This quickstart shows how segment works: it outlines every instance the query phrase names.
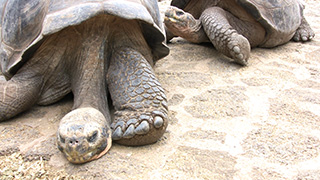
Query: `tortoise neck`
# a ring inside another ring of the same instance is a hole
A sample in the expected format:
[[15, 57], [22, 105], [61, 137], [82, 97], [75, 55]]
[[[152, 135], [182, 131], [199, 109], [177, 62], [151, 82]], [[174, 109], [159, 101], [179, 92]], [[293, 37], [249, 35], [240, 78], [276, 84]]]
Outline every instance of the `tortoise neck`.
[[111, 22], [115, 19], [110, 17], [103, 22], [98, 22], [102, 19], [93, 19], [97, 22], [90, 20], [77, 26], [69, 28], [69, 34], [73, 36], [74, 49], [68, 52], [72, 58], [69, 58], [70, 74], [72, 91], [74, 95], [74, 109], [82, 107], [91, 107], [97, 109], [105, 115], [106, 119], [110, 121], [109, 111], [107, 97], [106, 73], [107, 63], [108, 39], [110, 32], [108, 22]]

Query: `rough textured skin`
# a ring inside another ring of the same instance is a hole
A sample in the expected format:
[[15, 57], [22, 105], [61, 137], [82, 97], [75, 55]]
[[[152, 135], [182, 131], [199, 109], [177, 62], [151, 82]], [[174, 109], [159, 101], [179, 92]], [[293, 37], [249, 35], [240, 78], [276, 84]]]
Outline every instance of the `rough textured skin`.
[[[0, 3], [1, 11], [4, 12], [1, 24], [1, 69], [8, 81], [0, 80], [0, 121], [6, 120], [20, 113], [29, 109], [35, 104], [46, 105], [56, 102], [72, 91], [74, 98], [73, 110], [64, 116], [60, 123], [57, 135], [58, 147], [71, 163], [82, 163], [99, 158], [109, 150], [112, 138], [122, 144], [138, 146], [156, 142], [163, 134], [168, 124], [166, 99], [164, 91], [155, 76], [152, 68], [154, 61], [168, 54], [168, 48], [162, 43], [165, 39], [158, 9], [157, 1], [137, 1], [83, 0], [79, 1], [69, 0], [61, 2], [60, 0], [43, 1], [31, 0], [27, 2], [9, 0], [6, 4]], [[108, 105], [111, 100], [115, 108], [115, 119], [113, 123]], [[112, 99], [107, 99], [110, 92]], [[11, 25], [12, 21], [17, 24]]]
[[214, 7], [205, 10], [201, 16], [201, 20], [202, 24], [205, 24], [209, 26], [204, 26], [204, 30], [213, 44], [216, 49], [224, 54], [229, 57], [231, 57], [237, 62], [241, 64], [247, 64], [246, 60], [249, 58], [250, 50], [250, 45], [248, 40], [242, 35], [237, 32], [228, 22], [226, 13], [220, 8]]
[[212, 0], [208, 1], [202, 0], [198, 1], [192, 0], [173, 0], [171, 5], [166, 12], [165, 22], [169, 39], [175, 36], [180, 36], [192, 42], [199, 43], [206, 42], [210, 40], [216, 49], [225, 55], [231, 58], [236, 62], [243, 65], [247, 65], [250, 54], [251, 47], [274, 47], [285, 43], [292, 39], [296, 41], [309, 41], [314, 37], [314, 33], [305, 19], [303, 15], [303, 6], [299, 0], [275, 1], [249, 0]]
[[[166, 98], [164, 91], [159, 82], [156, 78], [150, 65], [144, 57], [133, 49], [125, 48], [126, 49], [121, 49], [115, 52], [115, 56], [112, 59], [107, 78], [110, 92], [116, 112], [115, 113], [115, 119], [111, 126], [115, 130], [113, 134], [113, 139], [122, 144], [139, 145], [148, 144], [156, 141], [164, 132], [167, 126], [167, 122], [166, 118], [167, 114], [167, 105]], [[147, 132], [151, 132], [148, 138], [145, 137]]]

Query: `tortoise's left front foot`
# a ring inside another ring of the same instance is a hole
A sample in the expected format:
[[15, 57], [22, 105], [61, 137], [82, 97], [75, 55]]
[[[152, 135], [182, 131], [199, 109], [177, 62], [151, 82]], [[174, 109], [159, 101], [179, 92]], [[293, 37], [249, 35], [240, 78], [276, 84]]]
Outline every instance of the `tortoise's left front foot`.
[[315, 35], [314, 31], [312, 29], [309, 24], [303, 16], [301, 24], [298, 29], [297, 29], [295, 34], [292, 39], [295, 41], [299, 41], [304, 42], [309, 41], [313, 39]]
[[115, 109], [115, 117], [111, 127], [113, 131], [112, 137], [116, 142], [120, 144], [136, 146], [148, 144], [156, 142], [163, 134], [166, 129], [168, 123], [167, 114], [167, 103], [164, 91], [154, 74], [152, 68], [148, 62], [140, 53], [133, 49], [129, 48], [122, 48], [113, 54], [107, 76], [108, 86]]

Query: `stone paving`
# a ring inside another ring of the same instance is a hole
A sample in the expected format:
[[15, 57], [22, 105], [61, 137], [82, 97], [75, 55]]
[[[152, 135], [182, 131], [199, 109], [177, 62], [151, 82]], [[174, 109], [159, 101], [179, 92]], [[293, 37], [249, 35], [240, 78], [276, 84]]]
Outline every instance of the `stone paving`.
[[[128, 147], [115, 144], [107, 154], [98, 160], [82, 165], [72, 165], [65, 159], [56, 147], [55, 137], [60, 118], [70, 111], [72, 104], [72, 96], [67, 97], [57, 104], [44, 107], [37, 106], [9, 121], [0, 123], [0, 154], [3, 161], [13, 155], [20, 154], [23, 159], [23, 163], [42, 161], [50, 178], [57, 178], [54, 173], [58, 171], [77, 179], [155, 179], [293, 179], [298, 180], [302, 179], [315, 180], [320, 179], [320, 19], [319, 14], [320, 4], [315, 0], [306, 0], [306, 9], [305, 14], [316, 34], [315, 40], [307, 43], [299, 43], [291, 42], [285, 45], [271, 49], [256, 48], [252, 50], [249, 65], [245, 67], [238, 66], [219, 53], [209, 44], [200, 45], [192, 44], [180, 38], [176, 38], [169, 45], [171, 52], [169, 56], [157, 62], [155, 69], [156, 74], [166, 91], [169, 102], [170, 122], [167, 130], [158, 143], [141, 147]], [[169, 1], [161, 1], [160, 5], [163, 12]], [[0, 179], [5, 179], [5, 171], [0, 169]]]

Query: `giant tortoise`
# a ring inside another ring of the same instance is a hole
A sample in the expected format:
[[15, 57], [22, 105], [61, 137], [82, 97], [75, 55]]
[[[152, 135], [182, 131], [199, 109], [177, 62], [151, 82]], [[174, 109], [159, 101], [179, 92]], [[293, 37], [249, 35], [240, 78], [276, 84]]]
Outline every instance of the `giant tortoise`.
[[[71, 91], [74, 96], [73, 109], [61, 119], [57, 135], [58, 147], [71, 163], [83, 163], [100, 157], [107, 152], [111, 145], [111, 138], [121, 144], [135, 146], [148, 144], [156, 142], [163, 134], [168, 124], [167, 115], [167, 103], [165, 93], [154, 73], [152, 67], [155, 61], [167, 55], [169, 51], [165, 43], [164, 29], [156, 0], [3, 0], [0, 3], [1, 53], [1, 70], [6, 79], [0, 80], [0, 121], [9, 119], [37, 104], [42, 105], [49, 105], [61, 99]], [[111, 119], [110, 110], [108, 105], [111, 100], [115, 110], [113, 120]]]
[[211, 42], [218, 51], [231, 58], [236, 62], [243, 65], [247, 65], [251, 47], [274, 47], [285, 43], [292, 39], [296, 41], [309, 41], [314, 37], [314, 33], [310, 27], [303, 14], [304, 5], [298, 0], [173, 0], [165, 15], [165, 25], [168, 30], [168, 40], [175, 36], [180, 36], [194, 43]]

